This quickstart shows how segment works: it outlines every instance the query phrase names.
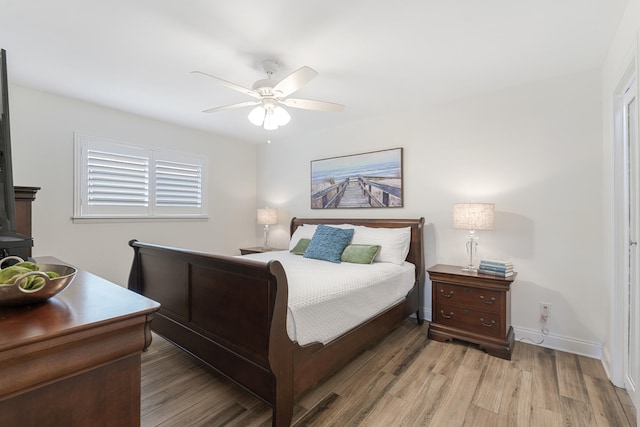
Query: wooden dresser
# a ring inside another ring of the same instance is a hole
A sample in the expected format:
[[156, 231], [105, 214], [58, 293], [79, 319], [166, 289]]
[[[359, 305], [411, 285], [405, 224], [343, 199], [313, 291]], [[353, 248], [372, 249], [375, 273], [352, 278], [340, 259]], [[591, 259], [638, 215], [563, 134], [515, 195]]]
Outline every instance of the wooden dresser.
[[[151, 343], [150, 324], [152, 314], [160, 308], [158, 303], [80, 269], [68, 288], [45, 303], [18, 307], [0, 307], [0, 426], [42, 426], [49, 425], [72, 426], [139, 426], [140, 422], [141, 353]], [[38, 263], [66, 264], [50, 256], [36, 259]]]
[[517, 274], [507, 278], [462, 271], [462, 267], [438, 264], [428, 269], [429, 277], [432, 282], [432, 321], [429, 326], [428, 337], [438, 341], [447, 341], [455, 338], [477, 344], [492, 355], [511, 360], [514, 343], [514, 334], [511, 324], [510, 287]]
[[[21, 234], [31, 237], [33, 236], [32, 231], [32, 204], [35, 199], [37, 191], [40, 190], [40, 187], [36, 187], [14, 186], [15, 197], [16, 219], [16, 231]], [[28, 254], [31, 254], [30, 249]]]

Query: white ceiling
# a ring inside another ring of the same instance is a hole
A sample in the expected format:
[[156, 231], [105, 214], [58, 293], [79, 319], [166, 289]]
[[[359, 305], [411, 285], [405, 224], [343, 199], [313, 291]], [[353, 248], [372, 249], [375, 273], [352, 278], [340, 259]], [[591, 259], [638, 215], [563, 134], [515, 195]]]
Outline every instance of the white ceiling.
[[252, 99], [189, 71], [200, 70], [247, 87], [262, 77], [261, 60], [275, 58], [280, 64], [277, 80], [305, 64], [319, 72], [319, 76], [294, 95], [298, 98], [316, 99], [345, 104], [345, 112], [331, 113], [290, 109], [292, 122], [271, 136], [275, 138], [305, 137], [303, 133], [385, 114], [391, 110], [414, 109], [591, 68], [600, 67], [628, 0], [406, 0], [396, 1], [358, 0], [219, 0], [0, 0], [0, 47], [7, 50], [9, 82], [252, 142], [264, 142], [268, 133], [247, 121], [248, 108], [209, 114], [200, 112], [205, 109]]

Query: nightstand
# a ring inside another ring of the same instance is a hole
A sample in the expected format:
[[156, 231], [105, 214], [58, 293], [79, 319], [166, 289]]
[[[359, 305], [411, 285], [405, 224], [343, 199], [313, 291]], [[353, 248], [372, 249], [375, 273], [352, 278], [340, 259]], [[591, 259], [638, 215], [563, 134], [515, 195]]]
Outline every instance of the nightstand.
[[518, 273], [508, 278], [462, 271], [462, 267], [438, 264], [428, 269], [429, 277], [432, 282], [432, 321], [429, 326], [428, 333], [429, 338], [439, 341], [458, 339], [477, 344], [489, 354], [510, 360], [514, 344], [514, 335], [511, 323], [510, 300], [510, 287]]
[[269, 247], [250, 247], [248, 248], [240, 248], [240, 251], [241, 255], [244, 255], [257, 253], [261, 253], [273, 251], [278, 251], [287, 250], [285, 249]]

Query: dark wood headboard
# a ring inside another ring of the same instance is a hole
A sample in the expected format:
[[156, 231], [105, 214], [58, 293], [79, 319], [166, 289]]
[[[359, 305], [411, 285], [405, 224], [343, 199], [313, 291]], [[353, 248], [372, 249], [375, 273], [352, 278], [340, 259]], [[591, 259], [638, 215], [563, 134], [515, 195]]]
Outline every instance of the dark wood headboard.
[[300, 218], [292, 217], [290, 225], [290, 235], [293, 235], [298, 226], [305, 224], [324, 224], [329, 225], [348, 224], [379, 228], [396, 228], [411, 227], [411, 238], [410, 249], [406, 261], [415, 265], [416, 269], [416, 280], [422, 290], [425, 282], [426, 268], [424, 254], [424, 244], [423, 240], [424, 236], [423, 229], [425, 221], [423, 217], [415, 219], [384, 219], [380, 218], [372, 219], [360, 218], [356, 219], [350, 218]]

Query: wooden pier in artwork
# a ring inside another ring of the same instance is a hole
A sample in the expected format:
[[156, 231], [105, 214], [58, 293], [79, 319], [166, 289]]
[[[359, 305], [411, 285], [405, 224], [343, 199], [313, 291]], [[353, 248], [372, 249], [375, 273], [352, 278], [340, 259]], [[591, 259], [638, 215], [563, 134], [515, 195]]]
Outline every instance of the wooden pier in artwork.
[[[402, 199], [402, 191], [400, 187], [385, 184], [377, 181], [385, 178], [383, 177], [350, 177], [340, 182], [319, 190], [312, 194], [312, 207], [323, 208], [349, 208], [372, 207], [389, 207], [392, 198]], [[376, 192], [374, 188], [380, 190]], [[375, 195], [379, 192], [380, 196]]]

